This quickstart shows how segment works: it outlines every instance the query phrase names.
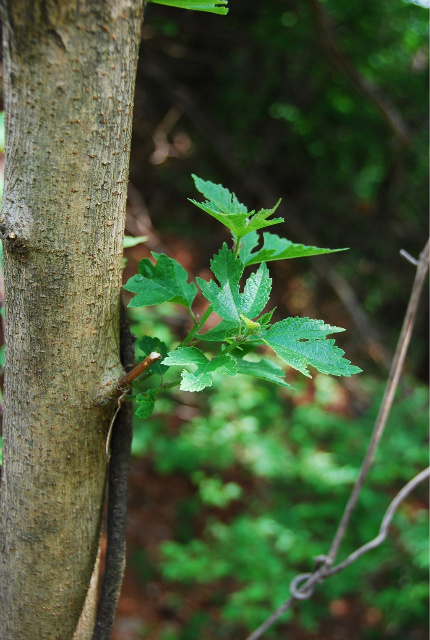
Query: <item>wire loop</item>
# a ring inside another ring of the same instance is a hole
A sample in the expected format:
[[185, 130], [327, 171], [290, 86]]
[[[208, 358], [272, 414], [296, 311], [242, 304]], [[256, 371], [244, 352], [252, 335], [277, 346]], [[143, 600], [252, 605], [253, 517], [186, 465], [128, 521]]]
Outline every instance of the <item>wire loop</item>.
[[314, 589], [314, 585], [304, 589], [299, 587], [301, 584], [306, 582], [313, 574], [311, 573], [304, 573], [298, 575], [291, 581], [290, 586], [290, 592], [293, 598], [300, 600], [304, 600], [309, 598], [312, 596]]

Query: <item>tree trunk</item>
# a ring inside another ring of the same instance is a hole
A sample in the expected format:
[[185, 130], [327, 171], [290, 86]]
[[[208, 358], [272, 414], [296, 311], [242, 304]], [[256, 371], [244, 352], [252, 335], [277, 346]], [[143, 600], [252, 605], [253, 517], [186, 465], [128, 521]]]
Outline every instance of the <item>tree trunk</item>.
[[[126, 199], [134, 83], [143, 6], [141, 0], [3, 0], [4, 58], [6, 109], [6, 174], [1, 226], [5, 257], [6, 355], [3, 477], [1, 490], [0, 533], [0, 640], [68, 640], [90, 638], [92, 630], [79, 623], [98, 551], [106, 470], [105, 439], [116, 406], [112, 396], [122, 371], [119, 355], [119, 311], [122, 265], [122, 244]], [[93, 619], [95, 596], [85, 606], [87, 619]]]

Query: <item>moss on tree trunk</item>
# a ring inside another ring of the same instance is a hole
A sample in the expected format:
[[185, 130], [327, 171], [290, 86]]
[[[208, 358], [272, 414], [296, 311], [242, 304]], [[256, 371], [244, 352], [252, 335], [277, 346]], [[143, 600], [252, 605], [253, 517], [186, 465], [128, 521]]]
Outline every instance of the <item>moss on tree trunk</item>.
[[[122, 265], [122, 242], [125, 212], [134, 85], [142, 12], [142, 0], [9, 0], [3, 2], [6, 115], [6, 160], [5, 189], [1, 222], [5, 256], [6, 354], [3, 479], [1, 488], [0, 557], [0, 640], [70, 640], [77, 629], [96, 559], [99, 540], [106, 469], [105, 443], [108, 427], [115, 407], [104, 401], [122, 373], [119, 357], [119, 308]], [[92, 636], [90, 628], [77, 633], [79, 640]], [[88, 609], [95, 607], [94, 596]]]

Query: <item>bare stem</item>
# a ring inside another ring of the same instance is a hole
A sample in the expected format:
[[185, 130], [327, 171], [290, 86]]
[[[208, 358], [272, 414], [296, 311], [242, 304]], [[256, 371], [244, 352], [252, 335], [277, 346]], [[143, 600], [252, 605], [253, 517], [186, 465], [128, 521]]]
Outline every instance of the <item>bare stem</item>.
[[202, 316], [199, 322], [195, 324], [193, 328], [180, 345], [178, 345], [182, 347], [188, 345], [192, 340], [200, 329], [202, 328], [212, 312], [212, 308], [210, 304]]
[[118, 386], [120, 389], [127, 388], [131, 383], [134, 380], [148, 369], [154, 363], [162, 358], [161, 354], [157, 352], [152, 352], [142, 361], [128, 373], [118, 380]]

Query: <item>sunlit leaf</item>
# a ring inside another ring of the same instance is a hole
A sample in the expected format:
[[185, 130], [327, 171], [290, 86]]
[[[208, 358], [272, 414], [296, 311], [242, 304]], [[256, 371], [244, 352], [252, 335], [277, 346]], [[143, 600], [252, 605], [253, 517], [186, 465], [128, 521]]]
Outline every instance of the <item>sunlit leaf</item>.
[[259, 229], [283, 222], [283, 218], [267, 220], [275, 211], [279, 205], [280, 201], [271, 209], [263, 209], [258, 212], [252, 211], [248, 212], [246, 206], [239, 202], [235, 194], [222, 186], [209, 181], [205, 181], [193, 175], [196, 188], [206, 198], [206, 202], [199, 202], [189, 198], [189, 200], [198, 207], [214, 217], [229, 228], [237, 242], [241, 243], [241, 238]]
[[319, 255], [337, 252], [347, 250], [345, 249], [329, 249], [297, 244], [270, 232], [263, 232], [263, 247], [259, 250], [252, 253], [252, 249], [256, 246], [255, 240], [255, 236], [252, 237], [252, 243], [244, 244], [240, 250], [239, 255], [246, 267], [248, 266], [262, 262]]
[[148, 240], [148, 236], [141, 236], [137, 237], [129, 236], [124, 236], [123, 243], [123, 247], [124, 249], [133, 247], [145, 242]]
[[292, 367], [300, 371], [306, 376], [311, 377], [307, 367], [312, 366], [322, 373], [340, 376], [350, 376], [362, 370], [352, 365], [349, 361], [343, 358], [344, 351], [335, 345], [334, 340], [326, 339], [326, 335], [344, 331], [344, 329], [327, 325], [321, 320], [294, 317], [286, 319], [272, 325], [263, 337], [265, 342], [274, 350], [276, 354]]
[[236, 363], [233, 357], [228, 354], [219, 354], [210, 360], [205, 355], [202, 351], [194, 347], [181, 347], [169, 353], [167, 358], [163, 359], [163, 364], [171, 366], [175, 365], [184, 366], [194, 365], [197, 370], [190, 372], [184, 369], [181, 374], [182, 381], [180, 386], [181, 390], [188, 391], [199, 391], [207, 387], [211, 386], [213, 381], [212, 374], [216, 371], [225, 375], [235, 376], [237, 372]]
[[243, 293], [239, 292], [239, 283], [244, 267], [242, 263], [224, 243], [223, 247], [214, 257], [211, 262], [211, 269], [221, 285], [219, 287], [214, 280], [208, 282], [199, 278], [197, 280], [203, 294], [210, 302], [214, 311], [227, 321], [239, 324], [242, 315], [250, 319], [255, 318], [265, 307], [269, 299], [271, 288], [271, 279], [265, 264], [261, 264], [257, 272], [252, 274], [246, 282]]

